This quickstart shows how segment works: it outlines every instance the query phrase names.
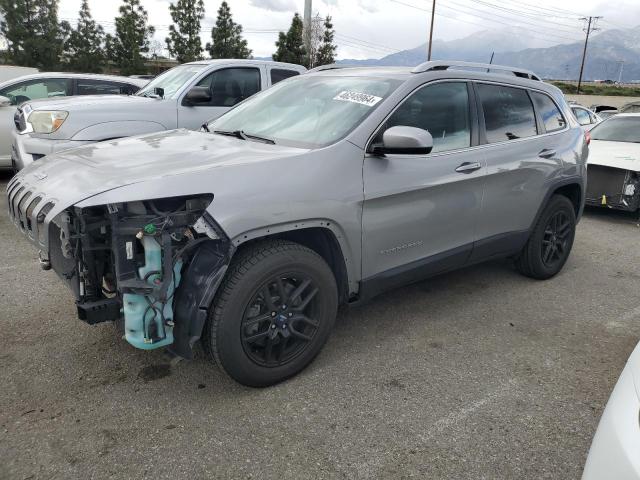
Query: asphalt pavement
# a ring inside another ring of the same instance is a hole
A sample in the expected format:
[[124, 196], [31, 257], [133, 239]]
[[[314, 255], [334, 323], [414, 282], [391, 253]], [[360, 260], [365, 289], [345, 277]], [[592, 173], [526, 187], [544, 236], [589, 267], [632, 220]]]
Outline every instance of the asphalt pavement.
[[[198, 348], [195, 360], [169, 364], [161, 352], [140, 352], [119, 338], [113, 325], [89, 326], [76, 319], [72, 295], [53, 273], [39, 270], [36, 251], [8, 221], [4, 192], [0, 197], [0, 479], [223, 479], [227, 478], [284, 479], [331, 478], [578, 479], [600, 416], [618, 376], [640, 336], [640, 232], [634, 215], [589, 209], [578, 228], [574, 250], [562, 274], [544, 283], [519, 276], [508, 260], [479, 265], [390, 292], [361, 307], [341, 310], [333, 335], [315, 362], [298, 376], [273, 388], [253, 389], [240, 386], [223, 375]], [[0, 178], [2, 193], [9, 177]]]

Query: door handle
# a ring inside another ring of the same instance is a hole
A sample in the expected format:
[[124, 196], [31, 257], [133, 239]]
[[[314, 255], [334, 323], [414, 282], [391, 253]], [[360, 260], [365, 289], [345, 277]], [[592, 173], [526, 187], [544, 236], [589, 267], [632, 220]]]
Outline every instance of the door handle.
[[478, 162], [464, 162], [455, 169], [455, 171], [459, 173], [463, 173], [467, 174], [477, 170], [481, 168], [482, 167], [480, 163]]
[[542, 158], [551, 158], [555, 156], [556, 156], [556, 151], [552, 149], [543, 149], [543, 150], [539, 152], [538, 156]]

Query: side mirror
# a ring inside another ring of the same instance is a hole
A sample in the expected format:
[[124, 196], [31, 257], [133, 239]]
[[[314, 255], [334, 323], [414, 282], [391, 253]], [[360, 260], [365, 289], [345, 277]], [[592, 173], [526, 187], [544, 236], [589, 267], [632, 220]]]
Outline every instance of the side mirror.
[[11, 106], [11, 100], [8, 98], [4, 96], [0, 96], [0, 107], [6, 107]]
[[192, 106], [206, 103], [210, 103], [212, 99], [211, 92], [209, 87], [203, 87], [197, 86], [189, 90], [185, 96], [183, 100], [183, 105]]
[[433, 147], [433, 139], [430, 133], [426, 130], [414, 127], [406, 126], [392, 126], [383, 133], [383, 140], [382, 145], [374, 146], [374, 153], [381, 154], [420, 154], [422, 155], [430, 153]]

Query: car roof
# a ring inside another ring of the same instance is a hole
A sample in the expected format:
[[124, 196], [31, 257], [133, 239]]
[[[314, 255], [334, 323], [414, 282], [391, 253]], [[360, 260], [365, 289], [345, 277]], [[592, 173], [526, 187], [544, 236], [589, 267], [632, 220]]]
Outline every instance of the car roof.
[[640, 113], [638, 112], [634, 112], [636, 113], [618, 113], [614, 116], [619, 117], [640, 117]]
[[415, 78], [422, 82], [429, 79], [454, 79], [496, 82], [527, 88], [542, 90], [556, 97], [563, 97], [561, 90], [552, 84], [543, 82], [540, 77], [525, 69], [492, 64], [484, 64], [454, 61], [430, 61], [414, 67], [362, 66], [336, 64], [323, 66], [309, 71], [304, 75], [337, 76], [359, 76], [378, 77], [408, 81]]
[[202, 60], [185, 63], [188, 65], [219, 65], [243, 63], [251, 65], [262, 65], [277, 66], [298, 71], [306, 71], [305, 67], [301, 65], [290, 63], [265, 60], [245, 59], [211, 59], [207, 60]]
[[100, 74], [83, 74], [64, 72], [44, 72], [42, 73], [36, 73], [13, 78], [4, 82], [0, 83], [0, 88], [24, 81], [51, 78], [73, 78], [112, 81], [120, 82], [141, 87], [147, 84], [148, 81], [139, 79], [121, 76]]

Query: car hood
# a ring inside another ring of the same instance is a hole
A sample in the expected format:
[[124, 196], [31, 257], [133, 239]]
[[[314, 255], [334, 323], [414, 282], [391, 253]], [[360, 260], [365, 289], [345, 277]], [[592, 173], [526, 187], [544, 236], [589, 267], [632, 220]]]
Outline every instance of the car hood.
[[152, 104], [162, 101], [161, 99], [145, 97], [133, 95], [85, 95], [81, 96], [55, 97], [28, 101], [24, 104], [35, 110], [62, 110], [67, 111], [86, 110], [98, 108], [102, 106], [117, 108], [118, 106], [125, 105], [139, 104], [140, 106]]
[[[50, 155], [29, 165], [17, 175], [17, 180], [36, 194], [55, 199], [57, 209], [61, 210], [98, 194], [128, 185], [149, 183], [162, 184], [166, 195], [171, 197], [175, 190], [172, 186], [179, 183], [181, 189], [204, 188], [215, 189], [208, 172], [223, 167], [234, 167], [257, 162], [264, 162], [305, 153], [302, 149], [262, 143], [214, 134], [179, 129], [170, 131], [131, 137], [114, 141], [95, 143]], [[154, 198], [153, 194], [139, 187], [141, 198]], [[181, 177], [178, 181], [171, 181], [172, 177]], [[129, 201], [125, 198], [116, 201]]]
[[640, 143], [621, 142], [598, 140], [592, 140], [589, 149], [588, 164], [599, 165], [635, 171], [640, 171]]

